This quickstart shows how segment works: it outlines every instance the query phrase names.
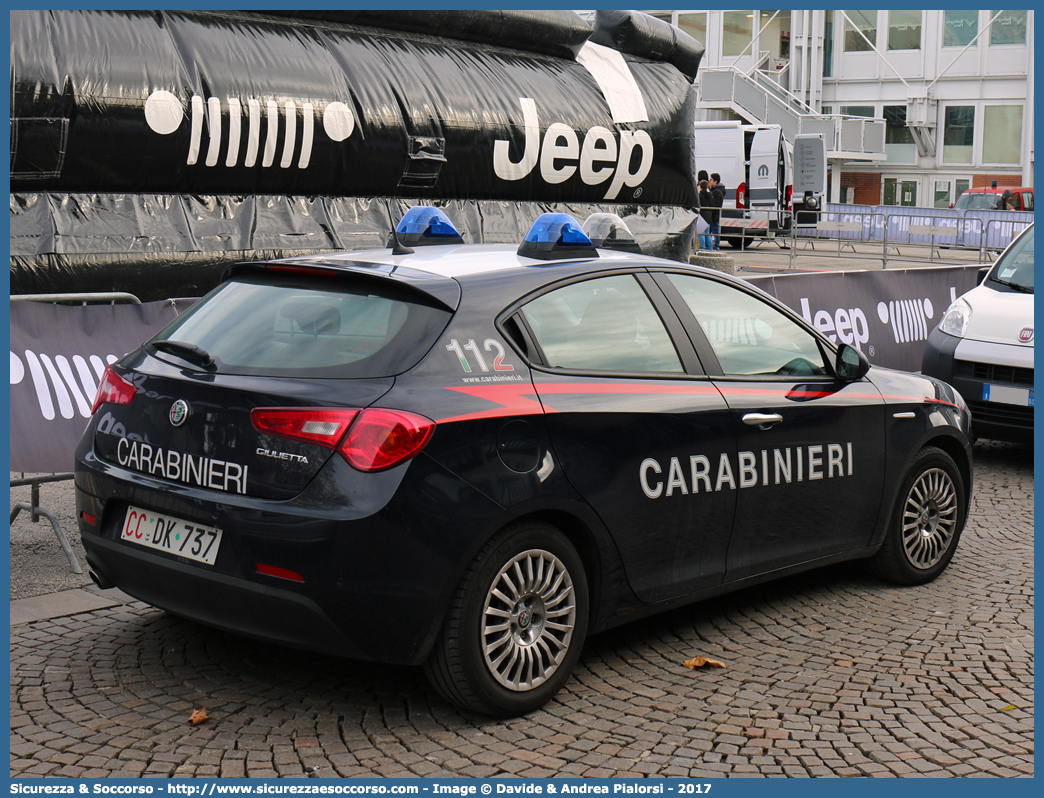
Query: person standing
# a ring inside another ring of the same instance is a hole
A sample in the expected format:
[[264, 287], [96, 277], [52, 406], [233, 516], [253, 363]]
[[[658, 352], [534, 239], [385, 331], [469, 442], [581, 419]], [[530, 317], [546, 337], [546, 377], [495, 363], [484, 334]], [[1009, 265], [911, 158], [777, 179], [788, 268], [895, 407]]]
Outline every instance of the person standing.
[[[698, 184], [700, 207], [700, 215], [703, 221], [707, 223], [707, 227], [704, 232], [699, 235], [699, 246], [700, 250], [709, 250], [713, 249], [713, 238], [710, 234], [711, 225], [714, 215], [713, 204], [714, 200], [710, 192], [708, 179], [701, 179]], [[706, 174], [704, 171], [700, 174]]]
[[[725, 187], [720, 184], [720, 174], [715, 172], [710, 174], [709, 179], [709, 193], [711, 197], [711, 206], [716, 209], [720, 209], [724, 206], [725, 191]], [[715, 219], [711, 224], [709, 231], [713, 238], [713, 249], [720, 252], [720, 230], [721, 210], [715, 210], [711, 212]]]

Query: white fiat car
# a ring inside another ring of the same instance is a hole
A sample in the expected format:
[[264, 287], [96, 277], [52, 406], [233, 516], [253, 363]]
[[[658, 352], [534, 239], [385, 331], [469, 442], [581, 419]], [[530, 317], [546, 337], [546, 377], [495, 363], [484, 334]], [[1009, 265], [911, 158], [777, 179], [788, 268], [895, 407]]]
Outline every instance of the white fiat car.
[[1032, 224], [1012, 241], [978, 286], [960, 297], [948, 308], [939, 325], [929, 336], [923, 359], [922, 372], [950, 383], [965, 398], [972, 413], [973, 436], [1030, 443], [1033, 436], [1034, 374], [1034, 229]]

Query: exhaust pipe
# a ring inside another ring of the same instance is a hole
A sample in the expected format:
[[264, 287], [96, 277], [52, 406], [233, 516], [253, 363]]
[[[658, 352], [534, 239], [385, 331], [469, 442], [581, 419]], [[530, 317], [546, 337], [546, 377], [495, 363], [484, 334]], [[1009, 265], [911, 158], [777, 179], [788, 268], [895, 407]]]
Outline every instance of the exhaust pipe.
[[89, 569], [88, 575], [92, 581], [99, 589], [106, 590], [116, 586], [100, 575], [93, 569]]

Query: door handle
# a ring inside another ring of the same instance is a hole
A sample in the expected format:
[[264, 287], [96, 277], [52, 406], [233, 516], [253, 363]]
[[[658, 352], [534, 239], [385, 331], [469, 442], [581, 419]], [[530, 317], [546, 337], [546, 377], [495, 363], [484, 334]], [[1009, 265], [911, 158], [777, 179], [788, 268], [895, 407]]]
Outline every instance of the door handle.
[[742, 418], [745, 425], [752, 426], [756, 426], [762, 429], [769, 429], [774, 425], [782, 421], [782, 415], [774, 413], [772, 414], [760, 413], [747, 413]]

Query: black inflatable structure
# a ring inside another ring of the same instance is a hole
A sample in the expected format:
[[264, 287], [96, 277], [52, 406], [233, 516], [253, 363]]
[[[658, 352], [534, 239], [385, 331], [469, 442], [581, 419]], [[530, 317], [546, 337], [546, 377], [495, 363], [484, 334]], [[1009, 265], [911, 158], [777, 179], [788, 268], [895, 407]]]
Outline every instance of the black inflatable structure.
[[150, 299], [201, 294], [231, 261], [384, 245], [390, 228], [408, 206], [421, 202], [443, 206], [470, 241], [518, 241], [536, 215], [551, 208], [581, 217], [608, 209], [624, 217], [647, 253], [682, 258], [688, 251], [697, 200], [693, 172], [694, 78], [703, 46], [666, 23], [636, 12], [599, 12], [594, 28], [571, 11], [395, 11], [179, 12], [11, 11], [11, 292], [16, 293], [123, 290]]

